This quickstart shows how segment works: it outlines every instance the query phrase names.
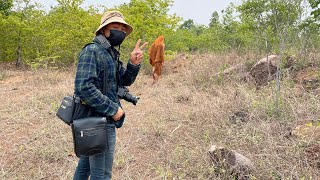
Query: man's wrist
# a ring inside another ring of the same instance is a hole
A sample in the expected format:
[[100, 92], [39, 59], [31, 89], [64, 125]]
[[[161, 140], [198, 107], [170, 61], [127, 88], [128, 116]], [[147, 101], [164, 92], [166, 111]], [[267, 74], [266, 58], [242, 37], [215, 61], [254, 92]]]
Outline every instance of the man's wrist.
[[135, 64], [130, 61], [132, 60], [129, 60], [129, 63], [134, 66], [140, 66], [141, 64], [142, 63]]

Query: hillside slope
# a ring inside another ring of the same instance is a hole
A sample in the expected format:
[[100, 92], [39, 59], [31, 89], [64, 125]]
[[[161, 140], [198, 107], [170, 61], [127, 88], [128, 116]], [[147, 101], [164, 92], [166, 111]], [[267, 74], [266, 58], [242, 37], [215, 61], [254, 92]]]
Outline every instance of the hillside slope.
[[[305, 139], [300, 139], [291, 135], [292, 131], [296, 126], [311, 122], [319, 122], [320, 112], [320, 99], [318, 93], [303, 91], [296, 91], [294, 83], [290, 76], [284, 76], [281, 85], [279, 104], [275, 104], [276, 90], [275, 85], [272, 81], [258, 91], [252, 83], [243, 81], [242, 73], [247, 72], [247, 67], [243, 67], [236, 73], [225, 76], [213, 76], [218, 72], [224, 70], [226, 66], [254, 60], [257, 57], [240, 57], [232, 54], [223, 56], [208, 54], [197, 55], [183, 55], [172, 61], [167, 61], [164, 73], [157, 84], [152, 85], [152, 78], [147, 70], [141, 71], [134, 85], [129, 88], [131, 93], [141, 97], [136, 106], [123, 101], [124, 110], [127, 116], [124, 126], [117, 130], [117, 139], [116, 154], [114, 166], [114, 179], [228, 179], [232, 177], [213, 165], [208, 155], [208, 151], [212, 144], [233, 149], [246, 156], [254, 162], [256, 167], [255, 172], [251, 175], [251, 179], [316, 179], [319, 175], [320, 161], [317, 150], [320, 142], [317, 136], [309, 136]], [[70, 128], [57, 118], [55, 112], [63, 96], [72, 93], [73, 85], [74, 71], [16, 71], [5, 69], [1, 70], [0, 90], [0, 136], [5, 137], [0, 139], [0, 179], [71, 179], [78, 160], [74, 155]], [[244, 116], [238, 116], [239, 112]]]

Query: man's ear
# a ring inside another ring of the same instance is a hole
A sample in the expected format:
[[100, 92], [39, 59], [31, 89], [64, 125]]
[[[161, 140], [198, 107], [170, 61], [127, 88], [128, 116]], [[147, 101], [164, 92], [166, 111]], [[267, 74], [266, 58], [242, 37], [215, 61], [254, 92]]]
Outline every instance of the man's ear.
[[100, 31], [101, 34], [105, 36], [106, 34], [105, 33], [106, 27], [107, 26], [103, 27]]
[[100, 31], [100, 33], [104, 35], [105, 27], [103, 27]]
[[110, 35], [110, 30], [107, 30], [106, 26], [102, 29], [102, 33], [107, 37], [111, 36]]

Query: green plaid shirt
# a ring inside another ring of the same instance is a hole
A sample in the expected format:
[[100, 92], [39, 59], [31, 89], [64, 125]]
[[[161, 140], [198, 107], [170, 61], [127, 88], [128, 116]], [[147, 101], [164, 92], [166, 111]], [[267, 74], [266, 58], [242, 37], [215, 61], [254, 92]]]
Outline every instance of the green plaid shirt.
[[[79, 61], [77, 67], [75, 82], [75, 94], [83, 101], [97, 112], [102, 114], [108, 117], [115, 115], [118, 109], [121, 105], [117, 95], [117, 74], [119, 74], [119, 78], [121, 85], [126, 86], [130, 86], [135, 80], [140, 68], [140, 65], [132, 65], [129, 61], [127, 64], [127, 68], [122, 67], [122, 63], [117, 73], [117, 66], [118, 66], [117, 60], [113, 58], [109, 52], [101, 45], [99, 41], [95, 37], [94, 43], [88, 45], [83, 48], [79, 56]], [[105, 69], [107, 72], [107, 79], [105, 80], [110, 86], [105, 96], [102, 92], [103, 88], [103, 83], [104, 73]], [[103, 60], [107, 62], [107, 67], [108, 68], [104, 69], [104, 64]]]

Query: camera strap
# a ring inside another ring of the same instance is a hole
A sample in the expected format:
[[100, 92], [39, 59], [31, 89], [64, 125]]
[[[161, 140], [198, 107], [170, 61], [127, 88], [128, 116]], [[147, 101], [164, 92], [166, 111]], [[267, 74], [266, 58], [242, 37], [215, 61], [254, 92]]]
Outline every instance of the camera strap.
[[104, 35], [100, 34], [96, 36], [97, 39], [106, 50], [108, 50], [111, 46], [109, 42]]

